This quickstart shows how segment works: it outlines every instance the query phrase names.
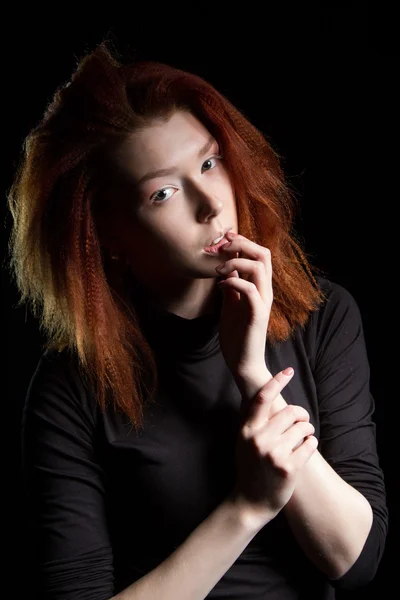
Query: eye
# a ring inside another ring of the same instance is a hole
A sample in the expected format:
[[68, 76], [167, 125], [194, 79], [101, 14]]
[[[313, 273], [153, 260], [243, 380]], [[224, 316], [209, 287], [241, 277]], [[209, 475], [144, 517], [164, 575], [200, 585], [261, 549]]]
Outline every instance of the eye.
[[175, 188], [169, 187], [165, 187], [167, 188], [163, 188], [154, 193], [150, 198], [150, 200], [154, 203], [161, 203], [165, 202], [165, 200], [169, 199], [170, 195], [168, 198], [161, 198], [160, 199], [159, 194], [162, 194], [168, 190], [171, 190]]
[[[175, 188], [171, 187], [166, 187], [157, 191], [150, 197], [150, 201], [155, 204], [162, 204], [166, 202], [171, 196], [172, 194], [166, 198], [160, 198], [159, 194], [162, 194], [168, 190], [172, 190]], [[208, 159], [203, 163], [203, 166], [208, 163], [212, 163], [210, 162], [214, 160], [218, 160], [220, 161], [224, 158], [222, 154], [215, 156]], [[211, 167], [204, 170], [209, 171], [211, 170], [215, 167]]]
[[[209, 163], [213, 160], [220, 160], [224, 157], [221, 155], [217, 155], [219, 156], [212, 157], [206, 160], [203, 164], [203, 165], [207, 163]], [[208, 170], [212, 170], [210, 169], [205, 169]]]

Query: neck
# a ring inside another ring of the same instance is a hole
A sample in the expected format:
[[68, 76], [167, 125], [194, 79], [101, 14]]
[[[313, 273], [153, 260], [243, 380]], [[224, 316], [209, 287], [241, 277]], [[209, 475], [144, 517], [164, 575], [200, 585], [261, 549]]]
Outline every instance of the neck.
[[222, 298], [222, 293], [216, 284], [216, 279], [198, 280], [200, 285], [193, 286], [186, 288], [184, 292], [178, 293], [176, 289], [171, 289], [167, 291], [154, 290], [136, 280], [133, 281], [132, 292], [133, 303], [137, 297], [138, 299], [145, 303], [146, 307], [152, 306], [156, 309], [168, 312], [189, 320], [203, 316], [215, 314], [219, 311]]

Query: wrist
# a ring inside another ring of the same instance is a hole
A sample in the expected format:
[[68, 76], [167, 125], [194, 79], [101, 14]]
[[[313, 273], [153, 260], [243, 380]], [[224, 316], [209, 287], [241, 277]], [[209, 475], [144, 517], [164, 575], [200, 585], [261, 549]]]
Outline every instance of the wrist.
[[243, 400], [246, 402], [252, 401], [261, 390], [272, 378], [272, 377], [266, 366], [245, 375], [240, 375], [235, 378], [236, 383]]
[[[266, 365], [262, 368], [250, 375], [237, 377], [235, 379], [244, 403], [247, 404], [253, 400], [261, 390], [273, 377]], [[271, 405], [270, 416], [271, 417], [276, 413], [286, 407], [288, 403], [284, 399], [280, 393], [278, 395]]]
[[242, 528], [251, 533], [256, 533], [272, 520], [277, 515], [266, 508], [261, 508], [257, 509], [249, 504], [241, 495], [233, 491], [225, 500], [225, 504], [229, 506]]

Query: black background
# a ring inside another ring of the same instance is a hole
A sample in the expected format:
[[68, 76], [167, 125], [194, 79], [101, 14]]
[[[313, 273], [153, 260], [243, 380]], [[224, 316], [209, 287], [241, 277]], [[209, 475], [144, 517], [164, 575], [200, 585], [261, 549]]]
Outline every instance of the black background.
[[[157, 60], [196, 73], [214, 85], [264, 133], [281, 156], [285, 173], [301, 200], [296, 225], [312, 262], [326, 272], [326, 276], [351, 291], [360, 308], [371, 371], [371, 390], [375, 400], [378, 450], [386, 481], [391, 524], [385, 553], [374, 582], [357, 592], [338, 594], [338, 598], [374, 598], [383, 593], [383, 586], [394, 582], [394, 557], [399, 555], [398, 478], [398, 345], [398, 232], [398, 97], [396, 90], [399, 70], [396, 26], [392, 15], [369, 12], [367, 3], [348, 3], [320, 6], [265, 3], [247, 13], [218, 14], [220, 4], [203, 4], [161, 14], [158, 7], [147, 9], [128, 6], [111, 20], [68, 13], [24, 14], [23, 23], [13, 18], [4, 29], [3, 74], [6, 78], [3, 135], [5, 158], [3, 248], [5, 252], [12, 221], [6, 207], [6, 193], [12, 179], [24, 138], [40, 119], [58, 84], [69, 79], [80, 57], [93, 49], [107, 33], [121, 53], [134, 51], [139, 57]], [[7, 396], [2, 400], [10, 410], [3, 423], [4, 439], [12, 435], [4, 450], [4, 481], [9, 507], [4, 511], [8, 553], [14, 595], [29, 598], [30, 573], [18, 470], [20, 458], [20, 420], [26, 390], [41, 353], [42, 338], [37, 323], [24, 307], [16, 308], [18, 293], [4, 265], [2, 293], [6, 332]]]

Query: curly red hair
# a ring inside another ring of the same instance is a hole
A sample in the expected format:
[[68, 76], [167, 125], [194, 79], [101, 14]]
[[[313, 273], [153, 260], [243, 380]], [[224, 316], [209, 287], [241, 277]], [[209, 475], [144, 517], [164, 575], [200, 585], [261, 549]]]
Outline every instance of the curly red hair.
[[313, 274], [320, 270], [311, 265], [292, 229], [296, 198], [286, 181], [277, 154], [261, 132], [213, 86], [198, 76], [158, 62], [136, 60], [124, 66], [112, 53], [104, 40], [95, 50], [81, 58], [71, 80], [57, 89], [40, 122], [28, 135], [8, 198], [13, 224], [9, 245], [11, 269], [21, 296], [18, 305], [28, 301], [46, 337], [45, 348], [61, 351], [65, 349], [76, 357], [81, 374], [89, 383], [102, 410], [110, 397], [114, 408], [125, 414], [136, 429], [143, 426], [143, 402], [153, 400], [158, 381], [156, 362], [152, 350], [139, 327], [137, 315], [127, 293], [126, 277], [117, 277], [101, 245], [95, 215], [96, 201], [108, 153], [140, 128], [146, 127], [152, 119], [167, 119], [176, 110], [190, 110], [214, 136], [219, 144], [235, 190], [240, 234], [271, 250], [274, 298], [269, 322], [267, 340], [271, 344], [288, 339], [296, 326], [305, 326], [311, 311], [316, 310], [325, 298]]

